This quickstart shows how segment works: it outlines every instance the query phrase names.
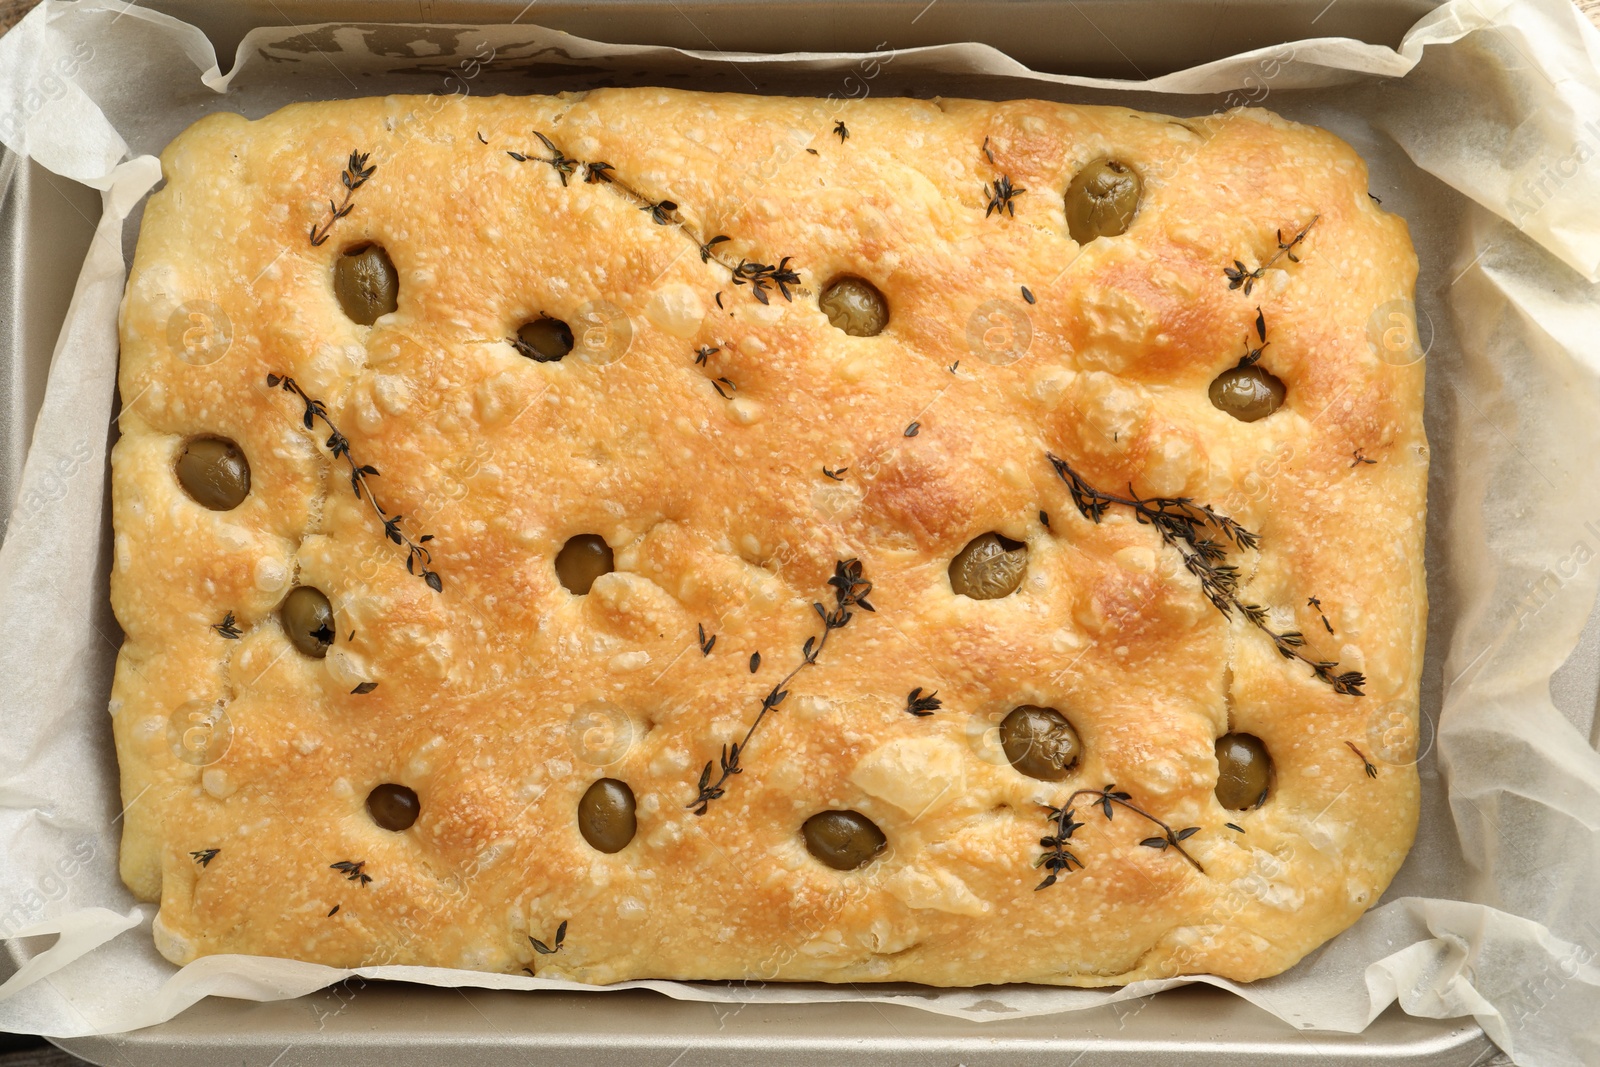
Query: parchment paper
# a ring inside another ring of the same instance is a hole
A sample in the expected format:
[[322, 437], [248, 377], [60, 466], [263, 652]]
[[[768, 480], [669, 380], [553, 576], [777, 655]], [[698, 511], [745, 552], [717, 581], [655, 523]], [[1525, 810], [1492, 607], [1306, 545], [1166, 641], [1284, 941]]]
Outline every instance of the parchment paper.
[[[66, 1036], [117, 1032], [165, 1020], [206, 994], [262, 1000], [298, 996], [355, 974], [447, 986], [593, 988], [530, 978], [405, 967], [345, 971], [279, 960], [211, 956], [178, 971], [154, 953], [149, 929], [154, 907], [135, 903], [115, 873], [120, 812], [106, 701], [119, 632], [108, 608], [107, 430], [115, 416], [116, 313], [144, 194], [160, 179], [154, 152], [201, 114], [224, 108], [257, 117], [293, 100], [385, 93], [544, 92], [614, 83], [844, 96], [911, 94], [1113, 102], [1188, 116], [1253, 103], [1338, 132], [1369, 160], [1373, 192], [1409, 222], [1421, 259], [1416, 319], [1429, 370], [1427, 421], [1433, 452], [1427, 565], [1432, 609], [1422, 707], [1423, 822], [1416, 847], [1388, 894], [1358, 924], [1281, 977], [1244, 986], [1209, 978], [1298, 1027], [1358, 1031], [1393, 1001], [1420, 1017], [1472, 1016], [1521, 1064], [1600, 1063], [1600, 757], [1595, 750], [1595, 635], [1584, 661], [1568, 663], [1600, 584], [1600, 379], [1600, 35], [1563, 0], [1452, 0], [1412, 29], [1398, 51], [1340, 39], [1269, 48], [1139, 84], [1035, 74], [988, 47], [969, 44], [855, 55], [753, 56], [599, 44], [529, 27], [468, 28], [334, 25], [251, 33], [226, 76], [201, 32], [161, 15], [106, 0], [46, 1], [0, 42], [0, 140], [58, 173], [104, 190], [105, 210], [58, 344], [17, 503], [0, 554], [0, 933], [26, 965], [0, 988], [0, 1029]], [[633, 981], [676, 998], [728, 1002], [878, 1000], [979, 1020], [1064, 1012], [1148, 995], [1172, 983], [1148, 982], [1109, 992], [1017, 986], [961, 990]], [[1383, 749], [1383, 709], [1374, 709], [1374, 748]]]

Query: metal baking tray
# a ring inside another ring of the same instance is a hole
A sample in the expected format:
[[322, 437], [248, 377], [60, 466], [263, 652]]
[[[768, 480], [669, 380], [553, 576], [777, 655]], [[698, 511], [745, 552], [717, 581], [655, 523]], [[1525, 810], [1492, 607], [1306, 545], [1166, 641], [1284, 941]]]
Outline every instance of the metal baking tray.
[[[890, 1004], [728, 1005], [682, 1002], [649, 991], [532, 994], [366, 982], [356, 979], [296, 1000], [265, 1003], [210, 998], [165, 1024], [111, 1037], [59, 1040], [55, 1043], [92, 1063], [133, 1067], [183, 1067], [224, 1062], [271, 1067], [331, 1063], [396, 1067], [454, 1062], [476, 1065], [655, 1063], [670, 1067], [704, 1064], [1059, 1064], [1065, 1067], [1237, 1064], [1480, 1067], [1509, 1063], [1471, 1020], [1417, 1020], [1392, 1007], [1358, 1035], [1298, 1031], [1235, 996], [1201, 985], [1062, 1016], [975, 1023]], [[147, 0], [146, 5], [202, 27], [216, 44], [224, 67], [249, 27], [336, 20], [486, 24], [527, 21], [603, 40], [750, 51], [869, 50], [890, 39], [899, 47], [967, 40], [986, 41], [1036, 69], [1120, 77], [1151, 76], [1255, 47], [1315, 36], [1349, 36], [1392, 46], [1433, 0], [1232, 0], [1220, 5], [1198, 0], [863, 0], [859, 3], [623, 0], [570, 3], [499, 0]], [[0, 151], [0, 516], [9, 516], [60, 325], [99, 213], [99, 195]], [[1595, 678], [1586, 670], [1575, 699], [1593, 699]], [[16, 963], [0, 952], [0, 980]]]

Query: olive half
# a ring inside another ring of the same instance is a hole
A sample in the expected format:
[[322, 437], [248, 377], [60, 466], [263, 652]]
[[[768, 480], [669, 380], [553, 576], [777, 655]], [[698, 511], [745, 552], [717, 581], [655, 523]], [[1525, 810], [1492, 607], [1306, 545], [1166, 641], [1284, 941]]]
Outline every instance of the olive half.
[[1219, 802], [1225, 807], [1234, 810], [1243, 810], [1258, 807], [1267, 799], [1273, 775], [1272, 761], [1260, 739], [1252, 735], [1240, 733], [1229, 733], [1217, 739], [1215, 749], [1219, 772], [1215, 793]]
[[884, 329], [888, 321], [888, 311], [885, 299], [877, 288], [862, 278], [851, 276], [844, 276], [835, 281], [824, 290], [819, 299], [819, 305], [833, 326], [852, 336], [864, 337], [876, 335]]
[[1128, 229], [1138, 208], [1142, 191], [1142, 181], [1137, 172], [1127, 165], [1115, 160], [1103, 157], [1089, 163], [1073, 178], [1065, 197], [1065, 211], [1070, 234], [1081, 246], [1097, 238], [1120, 235]]
[[214, 437], [204, 437], [188, 441], [177, 459], [176, 475], [180, 484], [191, 497], [206, 508], [216, 511], [226, 511], [237, 507], [248, 495], [251, 483], [249, 464], [240, 448], [233, 441]]
[[831, 810], [815, 814], [805, 821], [802, 830], [808, 849], [812, 855], [831, 868], [843, 871], [853, 870], [870, 863], [887, 845], [885, 834], [870, 820], [854, 810]]
[[333, 612], [328, 598], [317, 588], [298, 585], [289, 592], [280, 609], [281, 622], [290, 642], [302, 653], [313, 658], [324, 658], [335, 637]]
[[597, 578], [614, 570], [614, 554], [603, 538], [592, 534], [582, 534], [569, 539], [557, 555], [555, 565], [558, 578], [563, 586], [574, 595], [586, 595]]
[[376, 824], [384, 829], [396, 832], [404, 831], [414, 824], [420, 812], [420, 803], [416, 793], [408, 787], [387, 782], [374, 788], [366, 799], [369, 813]]
[[1068, 720], [1055, 709], [1023, 704], [1010, 712], [1000, 724], [1000, 742], [1009, 762], [1022, 774], [1045, 781], [1059, 781], [1065, 779], [1078, 761], [1081, 745], [1077, 733]]
[[954, 592], [975, 599], [997, 599], [1011, 594], [1019, 587], [1026, 569], [1027, 545], [991, 531], [975, 538], [956, 555], [949, 566], [949, 576]]
[[378, 317], [396, 311], [398, 296], [398, 274], [384, 249], [375, 243], [352, 248], [339, 257], [335, 265], [334, 288], [341, 307], [351, 320], [362, 325], [372, 325]]
[[1254, 422], [1271, 414], [1281, 406], [1287, 392], [1283, 382], [1256, 364], [1233, 367], [1217, 377], [1209, 386], [1209, 395], [1213, 405], [1243, 422]]
[[585, 840], [597, 850], [606, 853], [616, 853], [625, 847], [636, 834], [637, 825], [634, 794], [629, 786], [616, 779], [605, 778], [595, 781], [585, 792], [578, 805], [578, 826]]
[[541, 317], [524, 325], [517, 330], [518, 349], [522, 354], [538, 362], [552, 362], [560, 360], [574, 348], [574, 335], [566, 322], [548, 317]]

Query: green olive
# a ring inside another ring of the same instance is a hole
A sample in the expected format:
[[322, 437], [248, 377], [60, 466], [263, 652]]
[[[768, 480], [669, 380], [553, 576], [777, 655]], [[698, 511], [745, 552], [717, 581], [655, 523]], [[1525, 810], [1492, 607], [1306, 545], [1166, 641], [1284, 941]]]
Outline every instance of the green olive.
[[206, 508], [216, 511], [228, 511], [238, 506], [248, 495], [251, 483], [249, 464], [241, 449], [233, 441], [214, 437], [203, 437], [188, 441], [177, 459], [176, 475], [180, 484], [191, 497]]
[[812, 855], [828, 866], [841, 871], [852, 870], [864, 866], [886, 847], [886, 838], [880, 829], [866, 817], [852, 810], [834, 810], [817, 813], [806, 820], [801, 830]]
[[521, 343], [518, 347], [522, 354], [538, 362], [557, 362], [574, 348], [574, 336], [567, 322], [543, 316], [520, 327], [516, 334]]
[[602, 537], [591, 534], [582, 534], [569, 539], [557, 555], [555, 565], [558, 578], [563, 586], [574, 595], [586, 595], [597, 578], [614, 570], [614, 558], [612, 550]]
[[396, 832], [404, 831], [414, 824], [420, 812], [420, 804], [416, 793], [411, 788], [387, 782], [376, 787], [369, 793], [367, 800], [368, 811], [375, 823], [384, 829]]
[[323, 658], [335, 637], [333, 612], [328, 598], [318, 589], [306, 586], [294, 587], [285, 599], [280, 610], [281, 623], [291, 643], [302, 653], [313, 658]]
[[1209, 386], [1209, 395], [1213, 405], [1244, 422], [1254, 422], [1271, 414], [1281, 406], [1287, 392], [1283, 382], [1259, 366], [1254, 364], [1232, 368], [1218, 376]]
[[637, 825], [634, 794], [629, 786], [616, 779], [605, 778], [595, 781], [585, 792], [578, 805], [578, 826], [585, 840], [597, 850], [606, 853], [616, 853], [625, 847], [636, 834]]
[[357, 324], [372, 325], [378, 317], [396, 311], [398, 295], [398, 276], [395, 268], [383, 248], [375, 244], [365, 244], [347, 251], [336, 261], [334, 284], [336, 295], [346, 315]]
[[852, 336], [864, 337], [876, 335], [884, 329], [888, 321], [888, 311], [885, 299], [877, 288], [862, 278], [851, 276], [845, 276], [836, 280], [823, 291], [818, 304], [833, 326]]
[[1045, 781], [1058, 781], [1066, 779], [1080, 757], [1081, 745], [1077, 733], [1068, 720], [1055, 709], [1023, 704], [1010, 712], [1000, 724], [1000, 741], [1008, 760], [1022, 774]]
[[1128, 229], [1138, 208], [1142, 191], [1142, 181], [1137, 171], [1118, 161], [1103, 157], [1089, 163], [1075, 176], [1066, 193], [1065, 209], [1070, 235], [1082, 246], [1097, 238], [1120, 235]]
[[1231, 732], [1219, 738], [1214, 746], [1220, 773], [1215, 791], [1218, 800], [1224, 807], [1234, 810], [1243, 810], [1258, 807], [1267, 799], [1273, 775], [1273, 765], [1264, 745], [1256, 736]]
[[1025, 573], [1028, 553], [1027, 545], [990, 531], [973, 540], [956, 555], [949, 566], [949, 575], [952, 587], [956, 593], [980, 600], [1005, 597], [1016, 591]]

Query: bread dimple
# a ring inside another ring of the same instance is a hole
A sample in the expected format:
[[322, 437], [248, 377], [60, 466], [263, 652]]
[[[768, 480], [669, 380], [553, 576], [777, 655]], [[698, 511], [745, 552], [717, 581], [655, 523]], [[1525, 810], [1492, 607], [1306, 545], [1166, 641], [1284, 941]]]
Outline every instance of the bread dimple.
[[[1421, 557], [1426, 469], [1421, 368], [1373, 342], [1411, 294], [1417, 265], [1403, 224], [1367, 199], [1362, 161], [1332, 135], [1249, 109], [1193, 120], [1034, 101], [810, 100], [623, 88], [555, 98], [387, 98], [292, 106], [256, 122], [213, 115], [164, 152], [165, 188], [150, 199], [122, 313], [122, 437], [113, 453], [113, 606], [125, 632], [111, 702], [125, 793], [124, 880], [161, 906], [156, 943], [175, 962], [232, 951], [325, 962], [427, 964], [608, 982], [634, 977], [1103, 985], [1198, 971], [1248, 980], [1281, 972], [1375, 903], [1410, 847], [1419, 802], [1412, 759], [1425, 610]], [[1260, 547], [1225, 546], [1245, 603], [1261, 604], [1272, 632], [1302, 634], [1308, 656], [1365, 673], [1364, 696], [1338, 692], [1240, 615], [1209, 602], [1177, 547], [1119, 503], [1094, 522], [1080, 513], [1049, 455], [1107, 494], [1194, 498], [1260, 534]], [[1124, 161], [1144, 182], [1132, 226], [1079, 248], [1069, 235], [1061, 199], [1081, 167], [1104, 156]], [[1016, 772], [995, 738], [1005, 715], [1023, 703], [1059, 709], [1077, 729], [1083, 756], [1064, 782]], [[176, 454], [197, 434], [233, 439], [251, 462], [251, 494], [232, 512], [206, 511], [175, 480]], [[399, 277], [399, 307], [368, 327], [346, 318], [332, 286], [339, 255], [368, 241], [384, 247]], [[978, 601], [952, 592], [950, 559], [990, 531], [1027, 545], [1028, 569], [1013, 595]], [[1215, 738], [1232, 729], [1262, 738], [1277, 775], [1267, 803], [1240, 813], [1217, 803]], [[1283, 408], [1250, 424], [1212, 406], [1206, 388], [1255, 345], [1259, 311], [1267, 331], [1260, 365], [1286, 384]], [[889, 847], [863, 868], [840, 873], [809, 854], [800, 824], [823, 810], [854, 810], [881, 828]], [[577, 829], [578, 800], [602, 776], [629, 784], [639, 829], [621, 852], [597, 852]], [[890, 324], [876, 337], [846, 336], [818, 307], [821, 290], [843, 274], [866, 278], [887, 300]], [[327, 593], [338, 624], [322, 660], [295, 651], [276, 613], [295, 583]], [[1051, 806], [1114, 785], [1133, 807], [1076, 799], [1072, 866], [1039, 890]], [[603, 537], [617, 566], [580, 598], [563, 588], [553, 558], [577, 534]], [[578, 347], [555, 363], [530, 360], [508, 340], [541, 313], [569, 323]], [[859, 560], [873, 609], [825, 631], [838, 561]], [[399, 833], [375, 825], [365, 799], [382, 782], [415, 789], [421, 816]], [[698, 781], [779, 692], [719, 795], [694, 812]], [[353, 150], [376, 169], [347, 199], [339, 176]], [[309, 430], [285, 376], [326, 411]], [[1024, 191], [990, 211], [1000, 176]], [[911, 692], [938, 695], [930, 715], [911, 714]]]

